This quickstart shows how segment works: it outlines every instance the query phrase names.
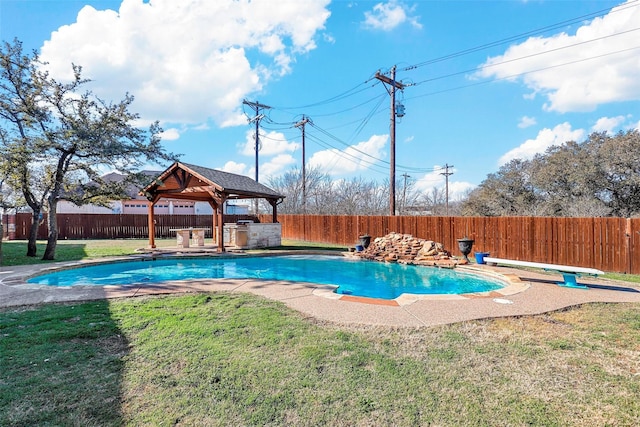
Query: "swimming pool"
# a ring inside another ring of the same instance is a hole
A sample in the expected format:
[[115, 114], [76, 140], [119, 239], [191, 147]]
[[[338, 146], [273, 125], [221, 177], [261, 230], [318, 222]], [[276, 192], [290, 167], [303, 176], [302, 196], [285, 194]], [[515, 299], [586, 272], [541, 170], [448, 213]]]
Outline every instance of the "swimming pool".
[[219, 278], [236, 279], [260, 279], [299, 282], [307, 282], [338, 286], [336, 293], [374, 298], [393, 299], [404, 293], [413, 294], [459, 294], [490, 291], [504, 287], [505, 283], [499, 280], [447, 269], [384, 263], [335, 256], [313, 255], [283, 255], [285, 256], [251, 257], [247, 256], [200, 258], [177, 258], [100, 264], [59, 271], [30, 278], [27, 283], [54, 286], [93, 285], [98, 286], [156, 283], [174, 280]]

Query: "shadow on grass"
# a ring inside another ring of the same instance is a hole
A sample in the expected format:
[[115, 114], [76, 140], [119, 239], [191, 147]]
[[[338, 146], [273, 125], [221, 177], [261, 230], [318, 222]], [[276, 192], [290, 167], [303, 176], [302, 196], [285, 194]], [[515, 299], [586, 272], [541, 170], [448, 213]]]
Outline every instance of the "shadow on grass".
[[43, 261], [42, 257], [45, 251], [46, 246], [46, 242], [38, 242], [36, 246], [36, 257], [27, 257], [27, 241], [6, 241], [2, 243], [2, 261], [0, 265], [4, 266], [23, 265], [29, 265], [60, 261], [75, 261], [84, 259], [87, 255], [85, 243], [58, 243], [56, 247], [56, 259], [53, 261]]
[[125, 357], [129, 350], [129, 344], [110, 314], [109, 306], [106, 300], [78, 304], [51, 304], [34, 308], [0, 309], [0, 408], [0, 425], [122, 425], [121, 400], [121, 379]]

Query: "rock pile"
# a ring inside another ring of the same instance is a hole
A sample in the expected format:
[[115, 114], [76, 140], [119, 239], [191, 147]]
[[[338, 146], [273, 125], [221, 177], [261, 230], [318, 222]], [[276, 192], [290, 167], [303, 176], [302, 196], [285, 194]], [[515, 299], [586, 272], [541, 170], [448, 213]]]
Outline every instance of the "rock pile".
[[409, 234], [402, 234], [393, 232], [383, 237], [378, 237], [373, 240], [367, 249], [360, 252], [356, 252], [355, 255], [365, 259], [388, 262], [395, 262], [408, 264], [425, 265], [452, 268], [456, 265], [468, 263], [463, 259], [456, 259], [452, 257], [450, 252], [445, 249], [442, 243], [435, 242], [430, 240], [415, 238]]

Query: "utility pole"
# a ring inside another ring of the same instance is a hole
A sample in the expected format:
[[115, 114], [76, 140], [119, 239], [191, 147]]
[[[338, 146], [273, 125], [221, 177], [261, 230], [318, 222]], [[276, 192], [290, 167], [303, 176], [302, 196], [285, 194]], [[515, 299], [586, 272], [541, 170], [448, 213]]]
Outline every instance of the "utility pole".
[[302, 136], [302, 168], [301, 172], [302, 176], [302, 201], [303, 213], [306, 213], [306, 182], [305, 159], [305, 125], [308, 123], [312, 123], [311, 120], [303, 115], [302, 120], [297, 123], [293, 126], [301, 128]]
[[395, 144], [395, 118], [396, 114], [395, 107], [395, 97], [396, 89], [403, 90], [405, 85], [395, 80], [396, 72], [396, 66], [394, 65], [391, 70], [391, 77], [384, 76], [378, 71], [374, 77], [391, 87], [387, 89], [390, 95], [391, 99], [390, 136], [390, 215], [395, 217], [395, 207], [396, 203], [395, 196], [395, 153], [396, 149]]
[[407, 179], [411, 176], [406, 173], [405, 172], [402, 176], [404, 177], [403, 192], [403, 198], [402, 209], [401, 213], [405, 213], [404, 212], [406, 208], [406, 197]]
[[248, 106], [255, 110], [255, 116], [248, 122], [255, 121], [255, 181], [258, 182], [259, 180], [259, 163], [258, 159], [259, 145], [259, 123], [262, 118], [264, 118], [264, 115], [259, 114], [260, 109], [269, 109], [272, 107], [259, 103], [258, 101], [254, 102], [249, 102], [251, 101], [243, 100], [243, 104]]
[[449, 176], [453, 174], [453, 172], [449, 172], [449, 168], [453, 168], [455, 166], [446, 164], [445, 167], [445, 172], [441, 172], [440, 174], [445, 176], [445, 189], [446, 211], [446, 215], [449, 216], [449, 193], [448, 186]]

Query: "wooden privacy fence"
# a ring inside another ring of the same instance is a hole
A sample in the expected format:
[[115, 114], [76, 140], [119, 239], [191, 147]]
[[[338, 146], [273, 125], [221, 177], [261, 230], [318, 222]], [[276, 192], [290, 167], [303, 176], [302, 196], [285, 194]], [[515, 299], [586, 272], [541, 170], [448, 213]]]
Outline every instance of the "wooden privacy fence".
[[460, 255], [457, 239], [468, 237], [475, 240], [473, 251], [490, 252], [492, 256], [511, 259], [596, 268], [604, 271], [640, 274], [640, 218], [570, 218], [548, 217], [472, 217], [356, 216], [290, 215], [281, 215], [277, 217], [282, 226], [283, 238], [352, 246], [357, 243], [359, 235], [368, 234], [374, 238], [395, 232], [440, 242], [455, 255]]
[[[57, 214], [57, 221], [59, 232], [59, 239], [114, 239], [131, 238], [144, 239], [148, 238], [148, 215], [134, 214]], [[205, 238], [212, 238], [213, 220], [211, 215], [155, 215], [155, 238], [166, 238], [175, 237], [175, 232], [169, 230], [173, 228], [200, 227], [207, 228]], [[31, 222], [31, 214], [23, 213], [16, 215], [15, 236], [17, 240], [27, 239]], [[255, 216], [243, 215], [224, 215], [224, 222], [235, 222], [241, 219], [258, 220]], [[38, 239], [46, 239], [47, 235], [46, 223], [42, 223], [38, 230]], [[8, 217], [3, 220], [6, 238]]]
[[[547, 217], [467, 217], [367, 216], [282, 215], [277, 217], [282, 226], [283, 238], [352, 246], [356, 244], [360, 235], [368, 234], [374, 238], [393, 232], [406, 234], [443, 243], [455, 255], [459, 255], [457, 239], [469, 237], [475, 240], [473, 251], [490, 252], [492, 256], [512, 259], [596, 268], [604, 271], [640, 274], [640, 218], [569, 218]], [[91, 239], [148, 238], [147, 215], [85, 214], [58, 214], [59, 239]], [[208, 215], [156, 215], [156, 238], [172, 238], [176, 234], [170, 228], [195, 227], [205, 227], [209, 229], [205, 237], [211, 238], [212, 217]], [[15, 239], [27, 239], [31, 218], [30, 214], [16, 214]], [[249, 219], [264, 222], [271, 222], [271, 215], [249, 216], [225, 215], [224, 222], [235, 222], [240, 219]], [[42, 224], [38, 232], [38, 239], [46, 239], [46, 225]], [[3, 219], [5, 238], [8, 230], [8, 219], [5, 215]]]

